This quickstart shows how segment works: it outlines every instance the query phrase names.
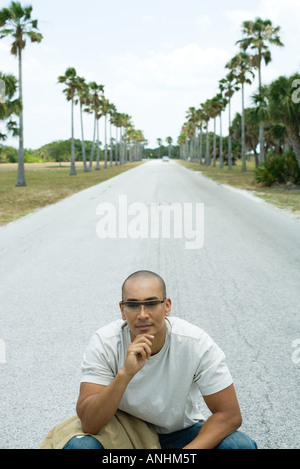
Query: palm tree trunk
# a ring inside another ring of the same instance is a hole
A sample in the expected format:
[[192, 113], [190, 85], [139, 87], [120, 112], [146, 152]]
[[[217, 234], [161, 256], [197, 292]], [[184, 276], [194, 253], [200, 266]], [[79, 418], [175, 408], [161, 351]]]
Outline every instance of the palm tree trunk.
[[107, 168], [107, 115], [105, 115], [105, 159], [104, 168]]
[[110, 120], [110, 167], [113, 166], [113, 147], [112, 132], [112, 128], [111, 117]]
[[123, 133], [123, 129], [121, 126], [120, 131], [120, 164], [121, 166], [124, 162], [124, 148]]
[[213, 148], [213, 167], [216, 167], [216, 118], [214, 118], [214, 131]]
[[259, 128], [259, 132], [260, 150], [260, 155], [259, 160], [260, 158], [260, 164], [263, 164], [265, 161], [264, 141], [264, 123], [262, 122], [260, 122]]
[[19, 62], [18, 60], [19, 70], [19, 97], [21, 105], [21, 109], [19, 117], [19, 132], [20, 130], [19, 139], [18, 165], [17, 181], [16, 187], [26, 186], [25, 174], [24, 159], [24, 144], [23, 137], [24, 133], [23, 122], [23, 100], [22, 77], [22, 52], [20, 48], [18, 50], [18, 56]]
[[246, 164], [246, 157], [245, 138], [245, 120], [244, 101], [244, 83], [242, 83], [242, 172], [246, 172], [247, 171]]
[[92, 167], [92, 165], [94, 157], [95, 140], [96, 134], [96, 129], [97, 121], [96, 116], [96, 112], [95, 110], [94, 117], [94, 125], [93, 140], [91, 152], [89, 164], [89, 171], [91, 171]]
[[209, 146], [209, 134], [208, 127], [208, 123], [207, 121], [206, 136], [206, 156], [205, 161], [206, 159], [206, 165], [209, 166], [211, 165], [210, 157]]
[[287, 131], [288, 137], [292, 145], [297, 161], [300, 170], [300, 141], [299, 130], [298, 128], [293, 126], [287, 125]]
[[74, 135], [74, 100], [72, 97], [71, 106], [71, 159], [70, 176], [76, 175], [75, 160], [75, 154]]
[[220, 139], [219, 162], [219, 168], [222, 169], [223, 169], [224, 165], [223, 160], [223, 144], [222, 127], [222, 110], [220, 113]]
[[[264, 141], [264, 122], [261, 121], [259, 127], [259, 134], [260, 150], [260, 154], [259, 161], [260, 159], [260, 164], [263, 164], [265, 161]], [[261, 68], [261, 59], [260, 57], [259, 70], [258, 69], [259, 77], [259, 91], [261, 92], [262, 87]]]
[[97, 119], [97, 140], [96, 142], [97, 150], [96, 165], [95, 170], [100, 170], [100, 158], [99, 141], [99, 119]]
[[80, 101], [80, 108], [81, 126], [82, 144], [82, 155], [84, 172], [88, 172], [86, 160], [85, 144], [84, 137], [83, 119], [82, 104]]
[[200, 162], [201, 166], [203, 164], [202, 160], [203, 150], [203, 130], [201, 125], [200, 134]]
[[115, 165], [118, 165], [118, 146], [119, 148], [118, 139], [118, 128], [116, 125], [116, 136], [115, 151]]
[[232, 171], [232, 141], [230, 133], [231, 123], [231, 99], [229, 99], [229, 128], [228, 145], [228, 170]]

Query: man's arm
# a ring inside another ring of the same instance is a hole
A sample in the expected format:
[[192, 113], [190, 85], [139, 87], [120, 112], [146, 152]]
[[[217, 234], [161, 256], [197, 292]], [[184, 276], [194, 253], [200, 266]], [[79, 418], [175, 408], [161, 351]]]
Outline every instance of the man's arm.
[[136, 337], [136, 339], [132, 342], [128, 348], [127, 356], [124, 367], [119, 371], [113, 381], [107, 386], [103, 386], [90, 383], [82, 383], [80, 387], [80, 393], [76, 407], [77, 413], [82, 423], [82, 428], [85, 433], [96, 434], [112, 419], [116, 412], [123, 395], [129, 383], [136, 373], [142, 369], [146, 362], [151, 356], [152, 335], [143, 334]]
[[215, 394], [208, 396], [203, 396], [206, 403], [212, 414], [210, 418], [205, 422], [196, 438], [188, 445], [183, 449], [213, 449], [228, 436], [236, 431], [242, 425], [242, 418], [234, 387], [233, 384], [227, 388]]

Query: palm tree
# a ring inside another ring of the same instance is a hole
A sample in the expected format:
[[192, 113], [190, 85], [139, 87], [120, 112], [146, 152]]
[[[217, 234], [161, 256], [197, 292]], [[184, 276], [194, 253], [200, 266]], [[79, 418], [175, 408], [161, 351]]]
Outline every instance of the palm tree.
[[194, 107], [189, 107], [188, 111], [186, 116], [188, 120], [188, 131], [190, 143], [190, 157], [193, 162], [194, 158], [194, 152], [195, 154], [194, 148], [196, 145], [196, 153], [197, 151], [197, 145], [196, 138], [197, 130], [198, 116], [197, 109]]
[[71, 159], [70, 176], [76, 175], [75, 158], [75, 154], [74, 131], [74, 111], [75, 97], [77, 92], [78, 86], [78, 79], [76, 71], [74, 67], [69, 67], [66, 71], [64, 75], [58, 77], [58, 83], [65, 84], [67, 87], [62, 91], [65, 93], [67, 101], [71, 101]]
[[185, 133], [184, 134], [184, 130], [182, 127], [181, 133], [179, 136], [177, 141], [179, 146], [180, 146], [180, 159], [182, 159], [186, 160], [186, 147], [187, 137]]
[[227, 63], [226, 67], [232, 72], [235, 79], [235, 83], [238, 85], [241, 84], [242, 94], [242, 172], [247, 172], [246, 161], [246, 156], [245, 133], [245, 115], [244, 104], [245, 84], [251, 84], [252, 82], [250, 78], [254, 78], [254, 74], [252, 70], [251, 58], [248, 54], [241, 52], [235, 56]]
[[166, 142], [168, 143], [168, 155], [170, 159], [171, 157], [171, 148], [173, 141], [172, 136], [171, 138], [170, 136], [166, 138]]
[[[262, 145], [265, 146], [265, 136], [261, 136], [262, 129], [264, 131], [264, 126], [269, 120], [268, 92], [268, 86], [265, 85], [260, 87], [259, 91], [252, 96], [252, 100], [256, 107], [253, 110], [254, 117], [259, 123], [259, 132], [260, 154], [260, 158], [255, 152], [255, 158], [256, 168], [262, 163], [261, 156], [261, 151]], [[260, 125], [263, 123], [263, 126]], [[264, 148], [263, 151], [264, 154]]]
[[84, 172], [88, 172], [87, 164], [86, 160], [86, 156], [85, 141], [84, 136], [83, 115], [83, 106], [87, 105], [89, 101], [89, 87], [83, 77], [77, 77], [77, 95], [79, 100], [80, 106], [80, 116], [81, 126], [82, 148], [82, 155]]
[[19, 99], [22, 105], [20, 110], [19, 119], [19, 142], [18, 165], [18, 171], [16, 187], [26, 186], [24, 162], [24, 139], [23, 116], [23, 95], [22, 72], [22, 52], [26, 45], [26, 38], [29, 38], [33, 42], [41, 43], [43, 37], [41, 33], [38, 32], [38, 20], [31, 20], [32, 6], [22, 7], [20, 3], [12, 1], [9, 7], [0, 10], [0, 39], [9, 36], [13, 36], [13, 41], [11, 49], [11, 54], [18, 57], [19, 81]]
[[[93, 113], [94, 117], [94, 123], [93, 140], [90, 158], [89, 163], [89, 171], [91, 171], [94, 157], [94, 152], [96, 141], [96, 132], [97, 134], [97, 160], [99, 160], [98, 156], [99, 154], [99, 129], [98, 122], [101, 116], [101, 114], [99, 118], [99, 112], [101, 105], [101, 98], [100, 93], [103, 93], [104, 89], [104, 85], [99, 85], [95, 82], [89, 83], [90, 94], [87, 105], [85, 111], [89, 113]], [[95, 169], [100, 169], [99, 161]]]
[[113, 142], [112, 133], [113, 117], [116, 112], [116, 107], [111, 102], [109, 111], [110, 123], [110, 167], [113, 166]]
[[199, 163], [202, 164], [202, 155], [203, 151], [202, 144], [203, 131], [204, 115], [203, 110], [201, 107], [196, 110], [196, 126], [198, 130], [199, 128], [199, 142], [197, 138], [197, 140], [199, 151], [197, 155], [198, 158], [199, 156]]
[[206, 125], [206, 147], [205, 164], [208, 166], [212, 165], [211, 164], [211, 160], [209, 146], [209, 128], [208, 123], [209, 125], [209, 121], [213, 116], [214, 114], [212, 108], [212, 100], [208, 99], [205, 103], [202, 104], [203, 115], [203, 119]]
[[105, 154], [104, 159], [104, 168], [107, 168], [107, 115], [110, 114], [110, 113], [114, 107], [109, 101], [109, 100], [104, 97], [103, 97], [101, 101], [101, 115], [105, 117], [105, 145], [104, 150]]
[[300, 108], [299, 103], [295, 102], [292, 91], [294, 81], [300, 79], [300, 74], [296, 74], [290, 77], [281, 76], [269, 85], [268, 95], [270, 115], [274, 123], [280, 123], [285, 125], [288, 137], [293, 147], [299, 167], [300, 169]]
[[[272, 59], [270, 50], [267, 44], [275, 45], [282, 48], [284, 45], [281, 41], [278, 33], [280, 32], [280, 26], [274, 27], [271, 20], [263, 20], [257, 17], [255, 21], [244, 21], [242, 27], [242, 32], [245, 37], [237, 42], [245, 53], [249, 48], [256, 52], [252, 57], [252, 65], [258, 70], [259, 86], [259, 92], [261, 91], [262, 85], [261, 69], [263, 60], [264, 60], [266, 66], [270, 63]], [[261, 119], [260, 126], [260, 163], [265, 162], [264, 145], [264, 123]]]
[[111, 123], [115, 126], [116, 132], [116, 136], [115, 155], [115, 165], [118, 165], [118, 155], [119, 157], [119, 163], [120, 161], [120, 144], [118, 141], [118, 128], [122, 129], [121, 128], [122, 123], [121, 122], [121, 114], [116, 111], [113, 111], [113, 113], [111, 116]]
[[132, 127], [131, 116], [125, 113], [121, 113], [120, 117], [121, 127], [121, 147], [120, 160], [120, 164], [124, 164], [127, 160], [127, 151], [126, 134], [123, 135], [123, 129], [125, 130], [131, 127]]
[[221, 94], [219, 94], [210, 100], [210, 115], [214, 120], [214, 127], [213, 148], [213, 167], [216, 167], [216, 118], [221, 114], [221, 110], [223, 106], [223, 104], [221, 104], [220, 98]]
[[[21, 108], [21, 103], [19, 99], [13, 99], [15, 94], [17, 90], [17, 80], [15, 76], [10, 74], [8, 75], [0, 73], [0, 84], [2, 84], [3, 88], [1, 95], [0, 104], [0, 121], [6, 121], [6, 128], [8, 133], [12, 133], [13, 137], [18, 136], [19, 134], [19, 130], [15, 121], [14, 121], [12, 116], [20, 114]], [[7, 134], [0, 133], [0, 140], [5, 141], [7, 138]]]
[[182, 131], [186, 136], [187, 137], [186, 142], [186, 151], [188, 155], [189, 160], [193, 160], [193, 150], [192, 145], [193, 139], [195, 135], [196, 127], [195, 123], [191, 120], [188, 120], [184, 125], [182, 129]]
[[231, 122], [231, 99], [233, 96], [235, 91], [239, 91], [240, 88], [234, 84], [235, 78], [232, 72], [232, 71], [227, 74], [225, 78], [221, 79], [219, 82], [219, 86], [221, 93], [224, 93], [224, 95], [228, 100], [229, 125], [228, 144], [228, 170], [231, 171], [232, 169], [232, 140], [230, 132]]
[[161, 138], [157, 138], [157, 143], [159, 147], [159, 159], [161, 156], [161, 151], [162, 139]]
[[219, 169], [223, 169], [224, 164], [223, 153], [223, 140], [222, 121], [222, 113], [225, 109], [228, 103], [228, 99], [223, 96], [222, 92], [215, 97], [218, 99], [218, 103], [220, 123], [220, 135], [219, 154]]

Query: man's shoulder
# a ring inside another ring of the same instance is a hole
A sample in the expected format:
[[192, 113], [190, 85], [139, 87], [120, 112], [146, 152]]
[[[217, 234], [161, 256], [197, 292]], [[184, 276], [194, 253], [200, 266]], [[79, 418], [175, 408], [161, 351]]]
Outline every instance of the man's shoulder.
[[96, 336], [101, 337], [104, 339], [109, 339], [116, 336], [119, 336], [123, 329], [126, 324], [122, 319], [119, 319], [99, 328], [95, 333]]
[[171, 332], [174, 336], [183, 337], [199, 340], [203, 340], [209, 336], [204, 330], [197, 326], [185, 320], [178, 317], [171, 317], [167, 319], [171, 325]]

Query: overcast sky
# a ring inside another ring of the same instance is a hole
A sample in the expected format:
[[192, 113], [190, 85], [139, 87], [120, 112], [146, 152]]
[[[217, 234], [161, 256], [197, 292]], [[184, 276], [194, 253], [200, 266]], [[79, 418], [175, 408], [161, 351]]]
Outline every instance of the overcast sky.
[[[39, 27], [44, 37], [40, 45], [28, 43], [24, 55], [24, 93], [25, 147], [34, 149], [55, 140], [70, 138], [70, 107], [62, 92], [63, 87], [57, 84], [57, 78], [70, 66], [75, 67], [77, 73], [89, 80], [105, 85], [105, 96], [117, 106], [117, 111], [131, 115], [136, 129], [141, 129], [151, 146], [157, 146], [156, 139], [171, 136], [176, 142], [190, 106], [198, 107], [203, 102], [216, 94], [219, 80], [226, 75], [225, 63], [239, 51], [235, 44], [241, 37], [241, 25], [244, 20], [251, 20], [259, 16], [281, 26], [281, 38], [285, 45], [284, 49], [272, 47], [273, 62], [263, 70], [263, 82], [268, 83], [282, 74], [290, 75], [300, 70], [300, 0], [290, 0], [182, 0], [31, 0], [21, 1], [22, 5], [32, 4], [33, 8], [32, 17], [39, 20]], [[9, 39], [0, 40], [0, 72], [17, 74], [17, 60], [10, 55]], [[92, 117], [85, 116], [85, 139], [92, 139]], [[240, 111], [242, 98], [238, 92], [233, 100], [233, 112]], [[251, 105], [250, 97], [257, 88], [257, 79], [253, 86], [247, 89], [247, 105]], [[79, 115], [76, 108], [76, 137], [80, 138]], [[8, 6], [10, 1], [0, 0], [0, 8]], [[6, 144], [18, 145], [17, 139], [9, 139]], [[103, 141], [103, 121], [101, 129]], [[227, 123], [225, 114], [224, 127]]]

